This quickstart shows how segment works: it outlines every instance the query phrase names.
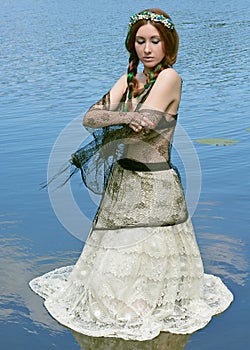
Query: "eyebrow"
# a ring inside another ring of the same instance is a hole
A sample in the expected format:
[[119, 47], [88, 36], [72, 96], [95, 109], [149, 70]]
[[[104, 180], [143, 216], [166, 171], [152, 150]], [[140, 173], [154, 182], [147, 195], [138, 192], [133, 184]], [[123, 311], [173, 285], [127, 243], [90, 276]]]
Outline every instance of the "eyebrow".
[[[150, 39], [157, 38], [157, 39], [160, 38], [161, 39], [160, 35], [154, 35], [150, 37]], [[136, 35], [136, 39], [137, 38], [145, 39], [145, 37]]]

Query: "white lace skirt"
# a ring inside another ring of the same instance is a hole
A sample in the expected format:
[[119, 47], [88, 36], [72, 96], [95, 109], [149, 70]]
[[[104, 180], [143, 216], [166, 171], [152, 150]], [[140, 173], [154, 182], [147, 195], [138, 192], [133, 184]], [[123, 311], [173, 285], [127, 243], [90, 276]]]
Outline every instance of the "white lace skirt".
[[212, 316], [225, 310], [233, 300], [232, 294], [217, 276], [204, 274], [203, 266], [192, 225], [187, 213], [183, 191], [178, 177], [173, 169], [150, 172], [141, 172], [125, 170], [118, 163], [113, 170], [91, 232], [80, 257], [75, 265], [60, 268], [34, 279], [30, 283], [31, 288], [45, 299], [45, 305], [50, 314], [59, 322], [77, 332], [92, 336], [117, 337], [125, 339], [146, 340], [154, 338], [162, 331], [178, 334], [189, 334], [203, 327], [210, 321]]

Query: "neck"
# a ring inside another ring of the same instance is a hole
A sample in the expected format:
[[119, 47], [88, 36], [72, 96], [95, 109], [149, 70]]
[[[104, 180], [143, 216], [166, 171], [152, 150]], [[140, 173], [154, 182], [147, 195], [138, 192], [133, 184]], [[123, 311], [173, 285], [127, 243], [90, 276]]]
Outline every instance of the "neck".
[[148, 70], [144, 68], [143, 70], [143, 74], [148, 78], [150, 74], [150, 70]]

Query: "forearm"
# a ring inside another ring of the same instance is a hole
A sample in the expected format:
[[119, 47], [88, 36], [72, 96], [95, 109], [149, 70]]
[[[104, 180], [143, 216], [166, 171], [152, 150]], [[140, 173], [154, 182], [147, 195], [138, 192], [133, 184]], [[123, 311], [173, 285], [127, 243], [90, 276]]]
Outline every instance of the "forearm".
[[83, 121], [83, 125], [88, 127], [95, 128], [99, 128], [114, 125], [126, 124], [130, 124], [133, 120], [137, 120], [137, 121], [141, 120], [142, 116], [141, 113], [137, 112], [132, 112], [112, 111], [100, 109], [90, 109], [85, 115]]
[[[90, 109], [85, 115], [83, 121], [83, 125], [88, 127], [95, 128], [99, 128], [114, 125], [119, 125], [124, 124], [129, 125], [136, 131], [140, 131], [143, 126], [147, 128], [152, 129], [157, 126], [158, 123], [163, 116], [163, 112], [147, 109], [143, 109], [138, 112], [133, 111], [129, 112], [116, 111], [112, 111], [101, 109]], [[137, 130], [136, 127], [141, 126]], [[134, 128], [133, 125], [137, 126]]]

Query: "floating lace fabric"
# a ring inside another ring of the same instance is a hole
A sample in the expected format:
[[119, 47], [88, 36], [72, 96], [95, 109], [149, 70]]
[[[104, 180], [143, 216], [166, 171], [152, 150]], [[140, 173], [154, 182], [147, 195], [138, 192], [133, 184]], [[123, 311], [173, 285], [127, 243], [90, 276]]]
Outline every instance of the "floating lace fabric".
[[[156, 129], [151, 131], [151, 135], [143, 138], [143, 143], [147, 142], [158, 149], [170, 165], [169, 170], [139, 171], [124, 168], [118, 161], [111, 168], [102, 200], [91, 230], [80, 257], [74, 266], [62, 267], [34, 279], [30, 283], [31, 288], [45, 300], [45, 306], [51, 315], [62, 324], [80, 333], [95, 337], [112, 337], [141, 341], [156, 338], [162, 331], [177, 334], [190, 334], [203, 327], [211, 320], [212, 316], [223, 312], [233, 300], [233, 295], [218, 277], [204, 273], [202, 261], [191, 221], [188, 215], [183, 191], [180, 180], [170, 162], [169, 150], [174, 128], [173, 122], [174, 118], [164, 115], [165, 123], [160, 120]], [[97, 164], [100, 158], [99, 153], [93, 164]]]

